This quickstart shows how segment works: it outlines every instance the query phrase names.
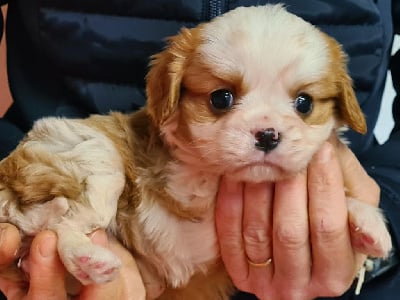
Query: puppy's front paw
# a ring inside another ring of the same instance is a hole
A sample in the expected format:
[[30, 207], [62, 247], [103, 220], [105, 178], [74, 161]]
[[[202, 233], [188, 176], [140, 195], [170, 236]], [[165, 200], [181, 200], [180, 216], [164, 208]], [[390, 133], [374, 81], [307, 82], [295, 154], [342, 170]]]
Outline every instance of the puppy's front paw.
[[391, 249], [392, 247], [391, 237], [387, 229], [383, 215], [379, 209], [357, 200], [349, 198], [348, 200], [349, 218], [351, 229], [351, 237], [353, 246], [356, 251], [360, 252], [372, 257], [386, 257]]
[[65, 265], [69, 272], [77, 278], [81, 283], [86, 285], [93, 283], [102, 284], [113, 280], [116, 276], [121, 265], [120, 259], [111, 252], [103, 247], [88, 243], [77, 247], [72, 247], [68, 249], [63, 249], [63, 260]]

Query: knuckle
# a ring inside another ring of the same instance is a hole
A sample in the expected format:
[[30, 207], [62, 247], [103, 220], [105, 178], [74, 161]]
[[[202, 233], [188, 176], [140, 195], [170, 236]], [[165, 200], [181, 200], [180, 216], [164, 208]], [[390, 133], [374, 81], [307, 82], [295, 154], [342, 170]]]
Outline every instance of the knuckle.
[[246, 226], [243, 231], [243, 236], [245, 251], [248, 258], [252, 261], [257, 262], [261, 262], [266, 260], [267, 258], [266, 256], [270, 248], [270, 240], [268, 237], [268, 233], [266, 229], [258, 226]]
[[335, 220], [332, 220], [328, 218], [324, 218], [320, 220], [318, 221], [320, 222], [316, 222], [313, 229], [312, 230], [316, 238], [324, 242], [328, 242], [337, 240], [345, 231], [345, 224], [341, 224]]
[[242, 291], [250, 293], [252, 292], [252, 288], [250, 286], [249, 282], [249, 278], [242, 274], [243, 275], [239, 275], [239, 277], [232, 277], [232, 280], [236, 288]]
[[308, 243], [308, 230], [307, 228], [303, 228], [303, 226], [287, 226], [281, 225], [283, 226], [279, 226], [277, 230], [276, 228], [275, 236], [280, 243], [286, 247], [290, 249], [297, 249], [301, 248]]
[[222, 250], [227, 249], [227, 250], [231, 249], [240, 249], [240, 241], [239, 237], [236, 233], [232, 232], [225, 232], [223, 236], [219, 236], [219, 243]]
[[309, 178], [309, 183], [313, 188], [316, 192], [321, 193], [327, 190], [327, 187], [331, 185], [331, 181], [329, 176], [311, 176], [313, 177]]
[[326, 282], [321, 283], [320, 289], [318, 293], [319, 295], [323, 295], [325, 297], [336, 297], [340, 296], [344, 293], [349, 289], [351, 284], [347, 280], [343, 280], [339, 278], [335, 279], [330, 278], [332, 279], [328, 280], [324, 281]]
[[246, 244], [249, 245], [255, 246], [268, 243], [268, 234], [267, 229], [263, 227], [256, 224], [249, 224], [245, 227], [244, 228], [243, 233], [243, 237]]

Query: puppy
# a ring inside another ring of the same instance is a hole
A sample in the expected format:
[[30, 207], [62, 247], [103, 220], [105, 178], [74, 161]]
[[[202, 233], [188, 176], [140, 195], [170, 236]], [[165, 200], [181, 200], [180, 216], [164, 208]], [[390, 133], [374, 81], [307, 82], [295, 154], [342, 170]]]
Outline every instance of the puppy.
[[[128, 115], [113, 113], [107, 116], [94, 115], [87, 119], [44, 118], [38, 121], [17, 148], [0, 163], [0, 221], [16, 224], [25, 237], [33, 236], [43, 229], [51, 229], [57, 233], [59, 254], [68, 271], [84, 284], [108, 282], [114, 278], [121, 263], [111, 252], [90, 242], [87, 234], [98, 228], [105, 228], [114, 234], [133, 254], [144, 268], [166, 285], [166, 289], [159, 299], [227, 299], [234, 289], [220, 259], [214, 224], [214, 207], [219, 179], [223, 175], [233, 180], [253, 182], [281, 180], [304, 170], [315, 152], [332, 134], [345, 125], [360, 133], [366, 133], [365, 120], [355, 97], [345, 65], [345, 56], [338, 43], [305, 21], [289, 13], [280, 4], [260, 7], [239, 8], [193, 29], [185, 29], [169, 40], [168, 48], [153, 57], [147, 79], [147, 105], [139, 111]], [[382, 216], [378, 210], [349, 197], [349, 218], [353, 226], [360, 228], [358, 240], [354, 241], [358, 251], [374, 256], [385, 256], [391, 248], [391, 241]]]

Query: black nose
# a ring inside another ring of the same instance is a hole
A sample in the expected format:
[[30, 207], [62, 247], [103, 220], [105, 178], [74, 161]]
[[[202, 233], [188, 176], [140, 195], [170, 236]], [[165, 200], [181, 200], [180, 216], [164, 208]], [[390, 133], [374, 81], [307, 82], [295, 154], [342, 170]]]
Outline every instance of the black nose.
[[255, 135], [256, 140], [255, 147], [267, 153], [271, 151], [277, 147], [281, 140], [281, 136], [279, 132], [277, 133], [276, 133], [274, 128], [269, 128], [267, 129], [258, 131]]

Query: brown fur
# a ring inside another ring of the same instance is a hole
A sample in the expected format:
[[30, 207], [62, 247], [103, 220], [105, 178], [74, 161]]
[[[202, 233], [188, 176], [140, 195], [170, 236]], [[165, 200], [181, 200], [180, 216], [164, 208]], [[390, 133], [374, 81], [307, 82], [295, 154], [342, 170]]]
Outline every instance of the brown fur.
[[323, 35], [327, 41], [330, 49], [331, 58], [330, 69], [328, 72], [328, 76], [332, 76], [334, 78], [331, 82], [336, 82], [336, 85], [339, 92], [336, 98], [336, 108], [339, 118], [352, 129], [359, 133], [364, 134], [367, 132], [367, 127], [365, 118], [359, 105], [352, 85], [352, 81], [346, 69], [346, 56], [341, 47], [334, 39], [326, 35]]

